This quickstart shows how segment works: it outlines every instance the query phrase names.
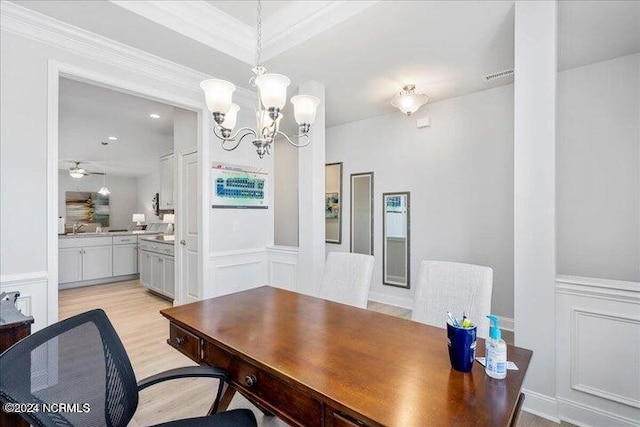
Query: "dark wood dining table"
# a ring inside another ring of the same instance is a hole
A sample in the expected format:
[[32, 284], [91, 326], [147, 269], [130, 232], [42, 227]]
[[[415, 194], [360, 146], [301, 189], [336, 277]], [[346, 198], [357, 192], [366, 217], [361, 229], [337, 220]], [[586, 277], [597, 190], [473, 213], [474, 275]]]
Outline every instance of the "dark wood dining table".
[[[223, 396], [221, 409], [225, 409], [235, 392], [239, 392], [266, 413], [275, 414], [290, 425], [335, 427], [356, 426], [507, 426], [515, 424], [524, 396], [521, 391], [532, 351], [508, 345], [508, 358], [520, 369], [508, 371], [506, 379], [498, 380], [488, 377], [479, 363], [475, 362], [471, 372], [464, 373], [452, 370], [448, 356], [446, 330], [391, 316], [272, 287], [265, 286], [249, 290], [162, 310], [161, 314], [170, 320], [169, 344], [195, 361], [223, 368], [229, 372], [228, 386]], [[478, 338], [477, 355], [484, 355], [484, 340]]]

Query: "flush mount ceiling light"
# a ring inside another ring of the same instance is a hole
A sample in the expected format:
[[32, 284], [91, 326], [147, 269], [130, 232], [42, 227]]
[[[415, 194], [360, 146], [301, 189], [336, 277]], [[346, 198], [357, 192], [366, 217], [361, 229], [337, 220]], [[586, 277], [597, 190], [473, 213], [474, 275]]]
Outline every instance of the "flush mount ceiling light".
[[257, 86], [259, 95], [256, 110], [256, 128], [244, 127], [233, 133], [237, 120], [237, 115], [240, 108], [237, 104], [232, 103], [232, 95], [236, 88], [234, 84], [224, 80], [212, 79], [202, 81], [200, 85], [205, 93], [207, 107], [212, 114], [215, 122], [214, 133], [221, 141], [223, 150], [230, 151], [236, 149], [245, 137], [252, 135], [254, 145], [260, 158], [266, 154], [270, 154], [271, 145], [278, 135], [282, 136], [292, 145], [296, 147], [303, 147], [308, 145], [310, 141], [309, 132], [316, 115], [317, 108], [320, 103], [319, 99], [313, 96], [305, 95], [299, 95], [292, 97], [290, 101], [293, 105], [295, 119], [299, 126], [299, 134], [293, 138], [306, 138], [304, 143], [294, 143], [286, 134], [279, 130], [280, 122], [283, 116], [281, 112], [286, 103], [287, 88], [290, 83], [290, 79], [284, 75], [268, 73], [265, 67], [261, 65], [261, 1], [257, 1], [257, 38], [256, 65], [252, 70], [255, 75], [250, 81], [252, 85]]
[[416, 111], [423, 105], [427, 103], [429, 99], [427, 95], [415, 93], [415, 85], [406, 85], [400, 93], [393, 98], [391, 104], [409, 116]]
[[160, 115], [155, 113], [153, 113], [149, 115], [150, 118], [155, 119], [159, 119], [160, 117]]
[[112, 141], [117, 141], [118, 139], [117, 137], [113, 136], [109, 136], [108, 139]]

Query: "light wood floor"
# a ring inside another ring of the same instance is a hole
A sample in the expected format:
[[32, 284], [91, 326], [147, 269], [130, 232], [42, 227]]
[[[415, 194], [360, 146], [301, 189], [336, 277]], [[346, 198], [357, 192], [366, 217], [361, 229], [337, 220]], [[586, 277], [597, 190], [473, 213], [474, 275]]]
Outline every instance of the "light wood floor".
[[[168, 321], [159, 314], [159, 310], [171, 306], [171, 302], [151, 294], [137, 280], [117, 283], [65, 290], [59, 292], [59, 318], [63, 319], [96, 308], [102, 308], [107, 314], [119, 335], [128, 353], [138, 380], [167, 369], [195, 364], [190, 360], [166, 344], [168, 333]], [[184, 379], [156, 385], [142, 392], [138, 409], [129, 427], [145, 426], [176, 419], [204, 415], [212, 402], [216, 387], [215, 381], [204, 379]], [[368, 309], [404, 318], [410, 318], [411, 311], [374, 302], [370, 302]], [[518, 427], [550, 427], [556, 424], [527, 413], [522, 413]], [[261, 426], [271, 427], [286, 425], [274, 417], [265, 417], [253, 407]], [[229, 407], [251, 407], [249, 403], [237, 394]]]

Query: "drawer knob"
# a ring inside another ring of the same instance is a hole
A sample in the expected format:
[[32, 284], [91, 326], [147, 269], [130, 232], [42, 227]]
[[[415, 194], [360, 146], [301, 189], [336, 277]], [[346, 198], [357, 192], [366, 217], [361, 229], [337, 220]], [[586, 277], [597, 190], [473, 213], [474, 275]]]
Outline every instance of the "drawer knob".
[[185, 343], [185, 338], [183, 337], [175, 337], [174, 340], [175, 344], [179, 346], [180, 346]]
[[248, 375], [250, 376], [246, 376], [244, 381], [246, 386], [248, 387], [252, 387], [256, 385], [257, 383], [257, 378], [253, 375]]

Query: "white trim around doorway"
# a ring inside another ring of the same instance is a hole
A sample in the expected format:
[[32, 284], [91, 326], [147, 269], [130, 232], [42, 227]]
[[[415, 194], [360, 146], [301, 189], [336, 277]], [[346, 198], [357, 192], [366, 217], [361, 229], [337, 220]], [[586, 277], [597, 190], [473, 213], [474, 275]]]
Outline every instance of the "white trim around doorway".
[[[58, 207], [57, 199], [58, 183], [58, 160], [59, 78], [63, 77], [105, 87], [122, 92], [183, 108], [197, 113], [197, 148], [200, 173], [201, 202], [200, 206], [198, 246], [198, 276], [200, 287], [206, 281], [208, 269], [208, 258], [204, 255], [209, 253], [209, 215], [207, 199], [207, 191], [209, 179], [209, 144], [207, 131], [210, 127], [210, 116], [203, 103], [189, 98], [181, 97], [129, 79], [121, 79], [80, 67], [49, 59], [48, 66], [47, 142], [47, 204], [48, 208], [47, 231], [47, 262], [48, 274], [47, 297], [47, 324], [52, 324], [58, 321], [58, 238], [57, 229]], [[184, 294], [182, 287], [186, 286], [178, 280], [176, 284], [176, 298], [173, 305], [179, 305]]]

